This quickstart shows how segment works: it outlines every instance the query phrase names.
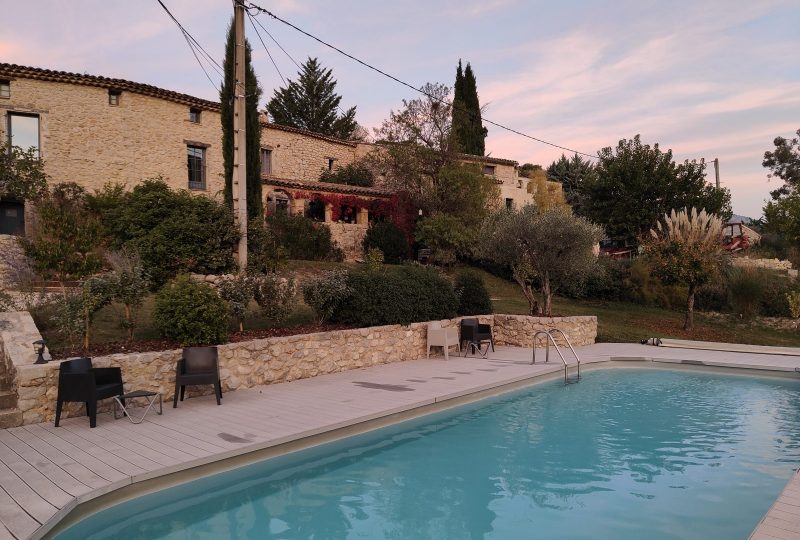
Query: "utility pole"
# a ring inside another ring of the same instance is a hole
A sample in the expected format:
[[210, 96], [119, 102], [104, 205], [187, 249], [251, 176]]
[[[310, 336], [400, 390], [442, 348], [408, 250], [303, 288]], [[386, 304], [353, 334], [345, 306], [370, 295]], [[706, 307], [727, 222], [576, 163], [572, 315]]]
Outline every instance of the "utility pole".
[[715, 157], [714, 162], [715, 171], [716, 183], [716, 188], [720, 190], [720, 182], [719, 163], [719, 159]]
[[233, 135], [234, 139], [233, 158], [232, 195], [235, 222], [238, 227], [240, 234], [238, 249], [238, 261], [241, 271], [245, 270], [247, 266], [248, 245], [247, 240], [247, 213], [246, 138], [246, 90], [244, 6], [241, 0], [233, 0], [234, 8], [235, 43], [234, 66], [234, 92]]

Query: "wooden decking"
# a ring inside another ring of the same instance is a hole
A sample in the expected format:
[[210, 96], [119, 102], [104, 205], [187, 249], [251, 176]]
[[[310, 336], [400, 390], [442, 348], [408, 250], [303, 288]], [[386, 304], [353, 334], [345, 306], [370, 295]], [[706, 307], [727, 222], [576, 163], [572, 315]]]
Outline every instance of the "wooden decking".
[[[223, 405], [218, 407], [212, 396], [187, 400], [174, 410], [169, 403], [160, 417], [151, 410], [143, 424], [135, 425], [124, 419], [114, 420], [110, 414], [98, 415], [98, 428], [90, 429], [86, 417], [66, 419], [58, 429], [50, 423], [0, 430], [0, 538], [39, 538], [75, 506], [123, 486], [398, 413], [563, 370], [557, 363], [530, 365], [530, 349], [501, 347], [487, 359], [451, 357], [447, 362], [441, 358], [384, 365], [224, 394]], [[650, 359], [666, 362], [701, 359], [708, 364], [792, 371], [800, 362], [797, 357], [688, 351], [639, 346], [605, 344], [579, 350], [584, 364], [619, 359]], [[786, 496], [797, 497], [797, 490], [787, 488]], [[760, 538], [770, 538], [767, 530]]]

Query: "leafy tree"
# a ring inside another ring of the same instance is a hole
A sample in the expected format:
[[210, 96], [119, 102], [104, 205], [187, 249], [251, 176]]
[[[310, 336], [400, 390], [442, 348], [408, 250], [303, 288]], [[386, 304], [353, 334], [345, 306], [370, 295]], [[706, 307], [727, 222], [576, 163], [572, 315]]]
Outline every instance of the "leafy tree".
[[134, 334], [136, 310], [141, 306], [149, 289], [150, 283], [141, 260], [137, 252], [131, 249], [123, 249], [122, 251], [108, 253], [106, 258], [112, 270], [108, 276], [111, 295], [112, 299], [123, 304], [125, 312], [123, 326], [128, 332], [128, 340], [132, 342]]
[[102, 268], [103, 260], [101, 252], [102, 244], [102, 227], [97, 216], [88, 210], [85, 189], [74, 183], [56, 184], [49, 193], [36, 204], [36, 216], [32, 233], [28, 237], [20, 239], [21, 244], [35, 271], [42, 277], [63, 280], [79, 278], [95, 273]]
[[764, 153], [763, 167], [770, 169], [769, 178], [780, 178], [785, 183], [777, 189], [771, 192], [772, 200], [767, 203], [763, 210], [764, 214], [763, 223], [764, 231], [768, 233], [776, 233], [795, 245], [800, 243], [800, 130], [797, 130], [798, 137], [788, 140], [782, 137], [777, 137], [774, 141], [775, 149]]
[[564, 194], [560, 186], [547, 181], [545, 175], [541, 174], [531, 181], [533, 189], [534, 203], [538, 208], [543, 209], [554, 207], [568, 207]]
[[232, 279], [222, 281], [217, 290], [218, 294], [227, 302], [231, 313], [238, 323], [239, 332], [243, 332], [244, 319], [247, 311], [248, 304], [254, 295], [253, 284], [253, 279], [245, 273], [240, 273], [235, 275]]
[[370, 187], [374, 185], [375, 177], [374, 173], [367, 165], [362, 162], [357, 161], [340, 167], [337, 167], [333, 170], [324, 170], [320, 176], [320, 181], [324, 182], [357, 186]]
[[373, 221], [369, 226], [367, 230], [362, 244], [365, 254], [368, 254], [371, 249], [376, 249], [380, 250], [385, 261], [391, 264], [398, 264], [408, 257], [409, 253], [409, 248], [406, 236], [396, 225], [389, 221]]
[[454, 88], [454, 96], [452, 110], [452, 127], [460, 151], [469, 154], [483, 156], [485, 152], [485, 139], [488, 133], [486, 128], [482, 125], [481, 112], [475, 78], [471, 65], [467, 63], [466, 69], [462, 72], [461, 60], [459, 60]]
[[[480, 252], [485, 258], [511, 267], [513, 277], [521, 287], [530, 307], [531, 315], [541, 311], [549, 317], [552, 313], [552, 298], [556, 291], [568, 283], [580, 282], [585, 279], [596, 262], [593, 249], [602, 236], [602, 229], [584, 218], [576, 216], [563, 206], [539, 209], [532, 205], [527, 205], [519, 210], [501, 210], [487, 220], [480, 234]], [[542, 311], [533, 290], [535, 282], [539, 282], [544, 305]]]
[[84, 282], [81, 288], [81, 306], [83, 318], [83, 347], [85, 352], [89, 349], [91, 328], [95, 316], [98, 311], [111, 303], [113, 292], [113, 285], [111, 280], [108, 275], [92, 276]]
[[617, 239], [636, 239], [645, 236], [663, 215], [676, 208], [700, 208], [724, 218], [731, 217], [730, 192], [726, 189], [719, 189], [706, 184], [705, 164], [687, 160], [681, 164], [676, 164], [673, 159], [671, 149], [663, 153], [658, 144], [652, 146], [642, 143], [639, 134], [630, 140], [621, 140], [616, 148], [607, 147], [598, 152], [599, 161], [595, 170], [596, 174], [584, 179], [581, 191], [584, 197], [583, 215], [604, 226], [609, 237]]
[[417, 224], [415, 236], [417, 242], [432, 250], [432, 257], [435, 262], [442, 265], [450, 265], [455, 263], [459, 254], [464, 255], [470, 254], [475, 238], [475, 231], [464, 227], [463, 222], [457, 217], [444, 213], [438, 212], [431, 216], [420, 220]]
[[560, 158], [549, 166], [546, 171], [547, 176], [549, 180], [560, 182], [567, 202], [572, 207], [576, 214], [581, 215], [583, 210], [583, 195], [582, 191], [584, 180], [594, 175], [594, 165], [588, 160], [576, 154], [571, 158], [567, 158], [563, 153]]
[[323, 68], [316, 58], [308, 58], [301, 68], [296, 81], [289, 80], [287, 86], [278, 88], [267, 105], [267, 111], [276, 124], [305, 129], [318, 133], [344, 139], [351, 139], [358, 127], [355, 117], [356, 111], [355, 106], [339, 115], [339, 107], [342, 97], [335, 93], [337, 82], [332, 75], [332, 70]]
[[720, 274], [728, 262], [720, 242], [722, 223], [720, 218], [703, 210], [699, 212], [695, 207], [689, 211], [685, 210], [677, 211], [673, 210], [657, 223], [656, 228], [651, 230], [643, 245], [645, 255], [650, 263], [654, 275], [667, 285], [674, 284], [684, 285], [688, 287], [686, 315], [684, 329], [693, 329], [694, 299], [698, 288]]
[[[249, 219], [261, 219], [263, 215], [261, 167], [260, 159], [261, 139], [261, 125], [259, 117], [258, 104], [262, 93], [251, 60], [251, 48], [249, 42], [245, 40], [245, 69], [246, 115], [245, 119], [246, 129], [246, 148], [245, 153], [246, 167], [247, 214]], [[227, 205], [233, 208], [233, 195], [232, 191], [234, 150], [233, 115], [235, 87], [235, 34], [233, 25], [229, 23], [223, 68], [225, 75], [220, 91], [220, 104], [223, 139], [222, 146], [225, 180], [224, 198]]]
[[529, 163], [526, 163], [519, 167], [518, 172], [519, 176], [530, 179], [533, 178], [533, 174], [538, 171], [543, 171], [543, 167], [541, 165]]
[[38, 151], [34, 148], [25, 150], [15, 146], [9, 149], [3, 148], [0, 152], [0, 199], [23, 200], [37, 200], [47, 194], [47, 176], [44, 171], [44, 162], [39, 158]]

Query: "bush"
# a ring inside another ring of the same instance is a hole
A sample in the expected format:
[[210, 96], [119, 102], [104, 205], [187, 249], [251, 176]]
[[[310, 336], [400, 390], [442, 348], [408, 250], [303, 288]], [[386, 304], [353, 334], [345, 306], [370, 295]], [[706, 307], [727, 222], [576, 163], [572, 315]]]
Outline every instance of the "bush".
[[182, 346], [196, 346], [220, 344], [227, 340], [228, 330], [228, 307], [223, 299], [208, 285], [194, 281], [187, 275], [180, 275], [161, 289], [156, 296], [153, 321], [163, 337], [176, 341]]
[[17, 311], [17, 304], [12, 296], [7, 292], [1, 289], [0, 290], [0, 312], [13, 311]]
[[348, 275], [347, 285], [353, 292], [343, 301], [332, 317], [333, 321], [360, 326], [370, 326], [390, 324], [408, 324], [413, 322], [453, 318], [457, 313], [458, 299], [450, 282], [433, 269], [410, 265], [401, 267], [389, 267], [382, 273], [366, 272], [353, 272]]
[[320, 176], [320, 181], [330, 183], [351, 185], [355, 186], [370, 187], [374, 185], [374, 175], [370, 169], [361, 163], [355, 162], [339, 167], [334, 170], [324, 170]]
[[459, 302], [457, 310], [458, 315], [474, 315], [489, 314], [493, 312], [492, 302], [489, 294], [481, 275], [473, 271], [462, 271], [458, 273], [455, 282], [455, 290], [459, 298]]
[[103, 261], [101, 252], [102, 236], [102, 227], [98, 218], [88, 209], [85, 190], [79, 185], [72, 183], [56, 184], [49, 194], [36, 204], [36, 216], [33, 234], [19, 240], [34, 270], [42, 277], [63, 280], [81, 278], [101, 270]]
[[649, 305], [656, 305], [665, 309], [682, 308], [686, 305], [687, 291], [686, 286], [672, 285], [665, 285], [656, 277], [652, 275], [651, 270], [645, 261], [638, 259], [630, 266], [629, 284], [633, 300]]
[[698, 288], [695, 299], [695, 308], [701, 311], [712, 311], [721, 312], [729, 308], [729, 298], [727, 278], [712, 281]]
[[749, 269], [740, 269], [736, 268], [731, 270], [728, 289], [729, 297], [729, 304], [735, 314], [746, 320], [750, 320], [759, 314], [766, 287], [760, 272]]
[[137, 251], [153, 287], [158, 287], [174, 276], [183, 273], [219, 274], [236, 270], [236, 265], [233, 254], [239, 239], [231, 211], [222, 203], [204, 196], [191, 195], [187, 190], [172, 191], [162, 179], [148, 179], [128, 192], [121, 192], [119, 186], [108, 185], [100, 192], [89, 197], [89, 205], [102, 217], [103, 229], [108, 236], [109, 245], [115, 248], [128, 247]]
[[369, 226], [367, 230], [362, 244], [365, 254], [372, 248], [378, 249], [383, 253], [385, 262], [391, 264], [398, 264], [407, 259], [409, 254], [408, 243], [405, 234], [395, 225], [391, 222], [387, 221], [373, 221]]
[[761, 314], [765, 316], [780, 317], [791, 317], [791, 310], [787, 295], [793, 291], [800, 291], [800, 281], [794, 280], [783, 274], [767, 270], [758, 271], [759, 278], [763, 285], [763, 289], [759, 309]]
[[248, 271], [256, 273], [269, 273], [276, 272], [280, 265], [286, 258], [286, 250], [280, 246], [276, 238], [270, 231], [262, 220], [254, 220], [250, 219], [248, 223]]
[[238, 324], [239, 332], [243, 331], [244, 320], [249, 302], [253, 297], [253, 279], [246, 275], [242, 274], [237, 274], [233, 279], [222, 281], [218, 288], [218, 293], [227, 303], [231, 314]]
[[295, 304], [296, 290], [295, 282], [291, 279], [281, 278], [274, 274], [251, 275], [250, 281], [255, 299], [261, 309], [263, 315], [271, 324], [278, 325], [284, 323], [293, 310]]
[[325, 272], [317, 278], [306, 282], [302, 288], [304, 302], [315, 311], [317, 324], [322, 324], [331, 318], [345, 299], [353, 292], [348, 285], [348, 272], [343, 270], [333, 270]]
[[342, 260], [342, 254], [333, 244], [330, 230], [327, 226], [300, 215], [288, 215], [282, 211], [267, 217], [267, 224], [278, 245], [284, 249], [288, 257], [292, 259], [311, 260]]
[[571, 298], [586, 298], [611, 301], [630, 301], [637, 296], [633, 288], [630, 278], [631, 261], [625, 260], [619, 260], [608, 257], [600, 257], [595, 265], [591, 268], [584, 281], [576, 280], [571, 280], [562, 285], [561, 295]]

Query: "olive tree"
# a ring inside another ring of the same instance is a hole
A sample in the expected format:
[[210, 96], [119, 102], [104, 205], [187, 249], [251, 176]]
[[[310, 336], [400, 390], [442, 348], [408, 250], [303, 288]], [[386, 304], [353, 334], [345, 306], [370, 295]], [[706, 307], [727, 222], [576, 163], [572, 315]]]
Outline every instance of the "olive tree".
[[666, 284], [680, 284], [688, 287], [687, 305], [684, 329], [689, 330], [693, 328], [693, 316], [695, 293], [699, 287], [720, 274], [729, 261], [720, 241], [722, 220], [715, 215], [694, 208], [679, 211], [673, 210], [657, 223], [656, 229], [650, 229], [650, 236], [643, 241], [644, 253], [650, 263], [653, 274]]
[[[530, 314], [552, 315], [552, 297], [562, 286], [570, 281], [583, 281], [595, 263], [594, 247], [604, 235], [602, 229], [584, 218], [573, 215], [568, 207], [559, 206], [543, 208], [528, 205], [518, 210], [502, 210], [492, 216], [485, 222], [480, 235], [481, 242], [480, 251], [483, 257], [510, 266], [514, 279], [521, 287], [530, 307]], [[538, 285], [544, 305], [540, 306], [534, 290], [534, 285]]]

